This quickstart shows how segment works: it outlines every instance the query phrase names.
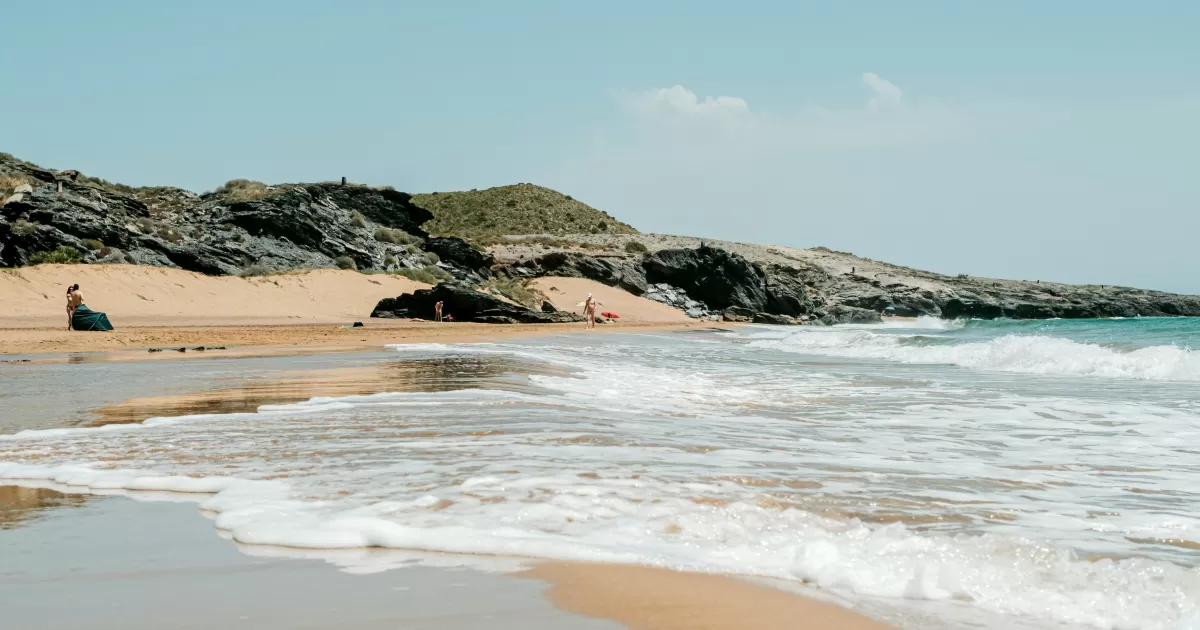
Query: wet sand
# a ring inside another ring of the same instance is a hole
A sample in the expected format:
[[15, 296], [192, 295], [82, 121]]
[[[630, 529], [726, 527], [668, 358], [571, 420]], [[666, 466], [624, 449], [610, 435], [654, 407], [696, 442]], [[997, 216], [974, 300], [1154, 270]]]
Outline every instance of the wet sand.
[[[0, 548], [4, 551], [0, 580], [0, 627], [13, 630], [150, 630], [196, 628], [275, 630], [327, 629], [354, 630], [412, 629], [487, 630], [502, 628], [541, 630], [618, 630], [619, 625], [558, 610], [541, 596], [544, 584], [471, 569], [469, 558], [365, 553], [341, 569], [324, 561], [286, 557], [287, 550], [249, 549], [249, 554], [217, 536], [209, 521], [199, 516], [193, 503], [140, 502], [128, 498], [63, 495], [53, 491], [0, 487], [0, 516], [25, 512], [25, 518], [0, 521]], [[70, 510], [52, 504], [72, 501]]]
[[499, 357], [434, 358], [377, 360], [369, 366], [306, 370], [286, 370], [244, 379], [234, 387], [177, 394], [129, 398], [121, 402], [87, 411], [94, 417], [85, 424], [92, 426], [141, 422], [153, 417], [254, 412], [259, 406], [298, 403], [317, 397], [337, 397], [392, 392], [428, 392], [475, 388], [510, 390], [521, 386], [521, 382], [512, 378], [533, 373], [564, 373], [548, 366], [534, 366]]
[[560, 608], [592, 617], [616, 621], [633, 630], [791, 630], [809, 628], [828, 630], [884, 630], [892, 627], [836, 605], [803, 597], [780, 590], [727, 576], [679, 572], [644, 566], [580, 563], [545, 563], [525, 572], [522, 576], [551, 582], [547, 595]]
[[[0, 328], [0, 355], [34, 355], [50, 353], [84, 353], [138, 351], [149, 359], [147, 349], [154, 348], [169, 351], [181, 348], [224, 346], [227, 350], [207, 352], [204, 357], [231, 350], [242, 351], [247, 347], [285, 348], [277, 352], [301, 354], [318, 351], [353, 351], [400, 343], [454, 343], [482, 341], [491, 339], [566, 333], [593, 334], [600, 332], [658, 331], [710, 327], [714, 323], [694, 321], [667, 323], [656, 322], [602, 325], [585, 331], [582, 323], [564, 324], [513, 324], [436, 323], [410, 320], [373, 320], [364, 318], [361, 328], [343, 328], [328, 324], [213, 326], [165, 326], [120, 328], [111, 332], [73, 332], [62, 329], [34, 328]], [[184, 352], [179, 354], [194, 357], [200, 353]]]

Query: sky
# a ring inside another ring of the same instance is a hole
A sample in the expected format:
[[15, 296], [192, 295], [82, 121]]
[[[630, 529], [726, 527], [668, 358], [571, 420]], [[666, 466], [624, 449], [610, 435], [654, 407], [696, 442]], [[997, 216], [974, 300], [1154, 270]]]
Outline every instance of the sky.
[[740, 2], [548, 2], [254, 1], [60, 1], [6, 6], [0, 60], [0, 150], [51, 168], [70, 168], [131, 185], [175, 185], [201, 192], [236, 177], [276, 183], [340, 178], [416, 192], [467, 189], [529, 181], [555, 188], [646, 231], [805, 247], [824, 246], [880, 260], [952, 274], [1115, 284], [1200, 294], [1200, 3], [1146, 1]]

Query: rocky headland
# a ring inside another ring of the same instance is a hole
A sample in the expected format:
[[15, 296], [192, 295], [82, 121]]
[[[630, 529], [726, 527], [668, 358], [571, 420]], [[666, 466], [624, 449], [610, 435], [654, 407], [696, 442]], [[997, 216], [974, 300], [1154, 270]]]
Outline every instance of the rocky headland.
[[[1158, 316], [1200, 316], [1200, 297], [1104, 285], [1081, 285], [944, 275], [884, 263], [822, 248], [799, 249], [640, 233], [608, 215], [547, 189], [525, 185], [439, 198], [436, 216], [404, 192], [340, 181], [272, 186], [238, 179], [203, 195], [172, 187], [132, 188], [70, 171], [49, 170], [0, 153], [0, 267], [17, 267], [46, 262], [142, 265], [183, 269], [211, 275], [265, 275], [299, 269], [337, 268], [403, 275], [438, 286], [380, 302], [373, 316], [430, 318], [434, 301], [445, 301], [461, 319], [484, 322], [562, 322], [578, 316], [558, 311], [519, 284], [540, 277], [583, 277], [679, 308], [695, 318], [776, 324], [877, 322], [881, 315], [1029, 319]], [[499, 235], [461, 228], [459, 234], [430, 234], [429, 227], [438, 225], [554, 228], [557, 234]], [[538, 203], [550, 204], [543, 217], [537, 213]], [[587, 233], [565, 233], [589, 225]], [[432, 206], [432, 195], [417, 198]]]

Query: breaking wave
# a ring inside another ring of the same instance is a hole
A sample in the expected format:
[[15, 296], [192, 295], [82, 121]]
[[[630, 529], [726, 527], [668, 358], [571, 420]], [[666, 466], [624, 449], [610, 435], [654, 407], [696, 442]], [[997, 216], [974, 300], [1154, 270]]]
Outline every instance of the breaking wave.
[[1059, 337], [1011, 334], [986, 341], [961, 343], [934, 336], [882, 334], [863, 328], [847, 329], [835, 327], [826, 329], [808, 328], [751, 335], [750, 346], [798, 353], [868, 359], [877, 359], [918, 364], [946, 364], [975, 369], [1036, 374], [1135, 379], [1159, 381], [1200, 381], [1200, 352], [1174, 346], [1155, 346], [1126, 351], [1115, 350], [1096, 343], [1082, 343]]

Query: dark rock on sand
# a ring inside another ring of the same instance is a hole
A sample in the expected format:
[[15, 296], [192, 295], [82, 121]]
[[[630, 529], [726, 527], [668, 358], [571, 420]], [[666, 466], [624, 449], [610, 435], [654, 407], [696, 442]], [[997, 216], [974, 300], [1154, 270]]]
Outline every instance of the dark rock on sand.
[[432, 319], [434, 315], [434, 305], [439, 301], [443, 302], [443, 313], [454, 317], [454, 321], [469, 321], [485, 323], [555, 323], [584, 321], [579, 315], [567, 312], [541, 312], [507, 302], [489, 294], [483, 293], [454, 283], [442, 283], [430, 289], [423, 289], [393, 298], [385, 298], [379, 302], [372, 313], [371, 317], [426, 319]]
[[665, 249], [646, 256], [642, 262], [647, 282], [654, 284], [664, 283], [682, 289], [692, 298], [704, 304], [710, 309], [721, 310], [733, 306], [739, 306], [759, 313], [767, 309], [768, 299], [765, 280], [762, 270], [740, 256], [724, 250], [703, 245], [695, 249]]
[[841, 305], [835, 305], [827, 310], [819, 319], [820, 323], [827, 325], [844, 324], [871, 323], [879, 323], [882, 319], [880, 313], [873, 310]]

